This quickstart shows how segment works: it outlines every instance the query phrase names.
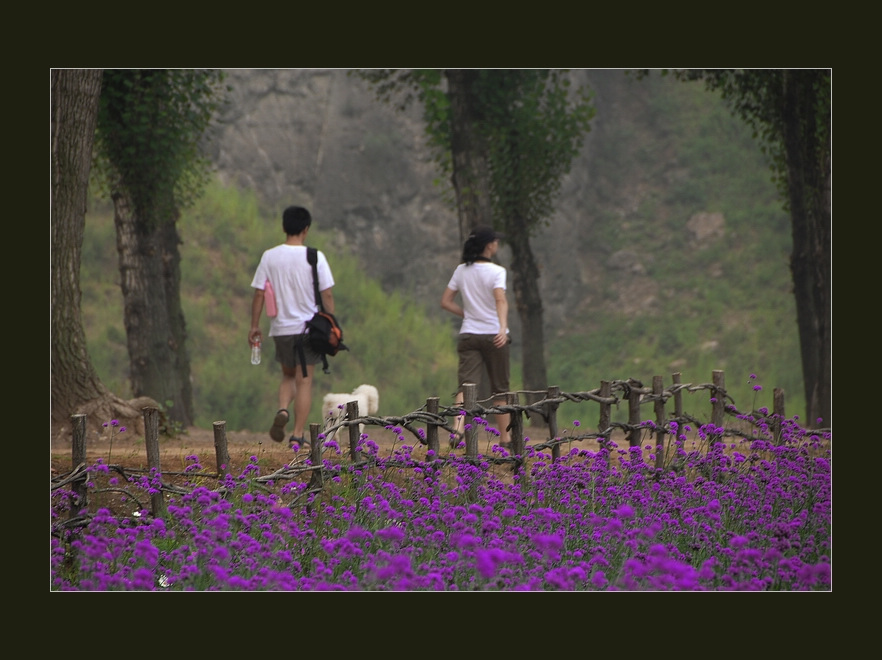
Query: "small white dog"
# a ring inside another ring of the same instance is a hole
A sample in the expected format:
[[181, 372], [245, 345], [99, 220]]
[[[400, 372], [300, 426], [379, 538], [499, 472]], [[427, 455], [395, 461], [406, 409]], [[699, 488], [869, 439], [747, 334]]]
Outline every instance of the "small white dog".
[[[351, 394], [333, 393], [326, 394], [323, 400], [322, 411], [325, 429], [335, 425], [346, 415], [346, 404], [353, 401], [358, 402], [359, 416], [372, 415], [378, 411], [379, 398], [378, 391], [373, 385], [363, 384], [354, 389]], [[326, 438], [331, 440], [337, 431], [332, 431]], [[359, 424], [359, 430], [362, 434], [364, 425]]]

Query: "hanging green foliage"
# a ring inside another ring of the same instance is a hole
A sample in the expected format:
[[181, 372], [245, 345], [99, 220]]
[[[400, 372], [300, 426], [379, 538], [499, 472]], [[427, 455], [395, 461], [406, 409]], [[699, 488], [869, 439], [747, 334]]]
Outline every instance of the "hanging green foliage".
[[[482, 69], [478, 71], [473, 90], [480, 120], [478, 130], [487, 139], [494, 213], [502, 225], [516, 215], [525, 219], [530, 228], [553, 215], [552, 203], [573, 160], [578, 154], [595, 112], [589, 93], [584, 89], [572, 90], [565, 69]], [[436, 162], [447, 176], [452, 173], [452, 137], [450, 102], [446, 91], [444, 71], [439, 69], [374, 69], [355, 71], [356, 75], [369, 83], [378, 99], [402, 110], [416, 100], [422, 105], [428, 142], [434, 153]]]
[[562, 70], [507, 69], [481, 71], [477, 83], [479, 107], [483, 120], [481, 129], [487, 139], [494, 214], [502, 227], [514, 217], [522, 217], [531, 231], [541, 220], [547, 222], [554, 210], [553, 201], [573, 160], [578, 154], [595, 112], [588, 93], [583, 88], [571, 93], [569, 81]]
[[104, 71], [96, 140], [94, 171], [99, 191], [106, 197], [121, 187], [127, 191], [139, 217], [149, 222], [155, 222], [192, 203], [198, 196], [208, 179], [210, 165], [199, 147], [216, 112], [223, 90], [224, 72], [207, 69], [109, 69]]

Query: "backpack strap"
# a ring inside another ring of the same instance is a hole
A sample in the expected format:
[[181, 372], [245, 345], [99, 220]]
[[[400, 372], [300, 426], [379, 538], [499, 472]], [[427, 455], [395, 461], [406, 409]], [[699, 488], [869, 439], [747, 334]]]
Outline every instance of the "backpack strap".
[[308, 375], [306, 363], [306, 359], [304, 346], [305, 338], [305, 334], [300, 336], [300, 338], [297, 344], [297, 349], [301, 365], [303, 377], [306, 378]]
[[321, 311], [325, 311], [324, 310], [318, 284], [317, 265], [317, 249], [312, 247], [307, 247], [307, 261], [311, 264], [312, 268], [314, 289], [314, 294], [315, 302]]
[[[318, 283], [317, 264], [317, 249], [313, 247], [307, 247], [307, 260], [312, 266], [315, 302], [321, 311], [324, 311]], [[307, 377], [305, 350], [303, 346], [304, 337], [302, 337], [299, 346], [299, 353], [301, 361], [302, 370], [304, 378]], [[330, 373], [326, 354], [322, 354], [323, 368], [324, 373]]]

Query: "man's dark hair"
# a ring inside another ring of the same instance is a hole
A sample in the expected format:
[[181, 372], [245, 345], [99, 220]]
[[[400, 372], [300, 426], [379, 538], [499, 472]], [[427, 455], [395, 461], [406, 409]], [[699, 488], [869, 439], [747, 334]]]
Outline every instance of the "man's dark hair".
[[305, 229], [311, 225], [311, 216], [308, 210], [302, 207], [296, 206], [290, 206], [283, 211], [283, 229], [287, 235], [299, 235]]

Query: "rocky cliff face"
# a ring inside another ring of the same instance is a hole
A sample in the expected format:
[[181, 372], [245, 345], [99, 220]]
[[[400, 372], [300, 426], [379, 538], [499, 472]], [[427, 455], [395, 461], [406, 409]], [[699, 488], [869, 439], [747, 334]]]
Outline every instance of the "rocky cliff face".
[[[348, 250], [388, 290], [399, 290], [426, 302], [433, 310], [461, 251], [452, 192], [447, 181], [436, 182], [441, 176], [426, 147], [419, 106], [402, 113], [375, 99], [367, 84], [343, 70], [236, 70], [229, 70], [230, 99], [212, 143], [212, 155], [222, 180], [256, 192], [259, 200], [277, 216], [285, 205], [300, 204], [312, 209], [317, 227], [332, 232], [337, 245]], [[555, 215], [537, 232], [531, 243], [540, 266], [546, 325], [553, 327], [575, 312], [593, 309], [602, 303], [602, 270], [614, 273], [613, 289], [634, 308], [645, 311], [655, 303], [653, 288], [640, 268], [640, 259], [623, 254], [595, 236], [593, 229], [600, 216], [626, 227], [651, 191], [648, 179], [681, 176], [674, 159], [665, 155], [664, 138], [656, 135], [652, 154], [628, 152], [623, 138], [652, 125], [652, 111], [646, 100], [651, 86], [630, 80], [618, 70], [582, 70], [573, 72], [573, 82], [593, 89], [597, 114], [583, 148], [561, 190]], [[612, 164], [633, 172], [623, 184], [621, 176], [614, 185], [603, 168]], [[499, 260], [506, 266], [509, 255], [502, 249]], [[517, 331], [517, 313], [512, 313], [512, 327]], [[602, 149], [605, 160], [593, 155]]]
[[445, 283], [442, 274], [454, 268], [460, 247], [455, 209], [443, 199], [444, 188], [432, 183], [439, 176], [425, 147], [418, 108], [403, 115], [376, 100], [364, 83], [341, 70], [230, 70], [228, 80], [232, 88], [229, 105], [223, 114], [220, 129], [213, 138], [213, 156], [222, 180], [256, 192], [260, 201], [275, 213], [290, 204], [299, 204], [311, 209], [316, 227], [332, 234], [338, 247], [345, 248], [386, 288], [407, 291], [420, 298], [438, 299]]

